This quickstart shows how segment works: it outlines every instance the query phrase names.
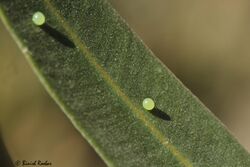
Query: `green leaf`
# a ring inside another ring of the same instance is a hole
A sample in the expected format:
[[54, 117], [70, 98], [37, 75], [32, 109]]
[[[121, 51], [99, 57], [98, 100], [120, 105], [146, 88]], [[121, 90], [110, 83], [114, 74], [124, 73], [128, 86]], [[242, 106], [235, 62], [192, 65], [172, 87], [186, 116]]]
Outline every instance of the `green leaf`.
[[[79, 131], [101, 156], [108, 166], [140, 167], [153, 166], [180, 166], [189, 167], [193, 166], [210, 167], [214, 166], [239, 167], [250, 166], [250, 156], [203, 104], [164, 66], [142, 42], [120, 17], [106, 0], [28, 0], [24, 1], [16, 0], [0, 0], [1, 10], [1, 18], [10, 31], [41, 81], [50, 94]], [[147, 97], [152, 98], [160, 111], [170, 116], [171, 120], [165, 120], [156, 116], [142, 107], [142, 102]], [[32, 22], [32, 15], [39, 10], [46, 16], [46, 25], [39, 27]]]

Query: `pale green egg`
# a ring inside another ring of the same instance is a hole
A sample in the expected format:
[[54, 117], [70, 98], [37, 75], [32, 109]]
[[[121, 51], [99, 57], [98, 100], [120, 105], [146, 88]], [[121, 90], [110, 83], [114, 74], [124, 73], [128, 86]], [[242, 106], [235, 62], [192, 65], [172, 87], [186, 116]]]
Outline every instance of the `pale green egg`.
[[35, 25], [40, 26], [44, 24], [46, 19], [45, 18], [44, 14], [43, 13], [38, 11], [39, 12], [35, 12], [33, 15], [32, 20]]
[[144, 99], [142, 104], [145, 109], [147, 110], [151, 110], [155, 108], [155, 102], [150, 98], [146, 98]]

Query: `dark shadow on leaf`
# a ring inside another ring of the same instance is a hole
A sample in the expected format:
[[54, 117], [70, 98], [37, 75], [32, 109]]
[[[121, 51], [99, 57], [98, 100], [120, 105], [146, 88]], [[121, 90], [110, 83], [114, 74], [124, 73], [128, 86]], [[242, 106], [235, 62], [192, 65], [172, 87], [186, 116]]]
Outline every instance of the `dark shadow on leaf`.
[[75, 44], [70, 40], [69, 40], [67, 36], [58, 31], [47, 24], [45, 24], [41, 26], [40, 25], [41, 29], [42, 29], [48, 34], [61, 43], [66, 46], [71, 48], [75, 48]]
[[151, 114], [159, 118], [167, 121], [171, 121], [171, 117], [169, 115], [157, 108], [155, 108], [149, 112], [151, 113]]

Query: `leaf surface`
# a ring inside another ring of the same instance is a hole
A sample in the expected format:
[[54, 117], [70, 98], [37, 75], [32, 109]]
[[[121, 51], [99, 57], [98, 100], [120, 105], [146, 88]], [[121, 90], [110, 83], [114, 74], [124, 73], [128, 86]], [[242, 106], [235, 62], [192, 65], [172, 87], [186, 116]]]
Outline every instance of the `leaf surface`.
[[[78, 130], [88, 141], [105, 161], [108, 166], [127, 167], [178, 166], [190, 167], [194, 166], [209, 167], [213, 166], [238, 167], [250, 166], [250, 156], [201, 102], [160, 62], [127, 25], [106, 0], [28, 0], [24, 1], [16, 0], [0, 0], [1, 10], [1, 18], [10, 31], [41, 81], [51, 95]], [[142, 101], [148, 97], [154, 99], [158, 110], [170, 116], [171, 120], [165, 120], [146, 110], [142, 107]], [[46, 25], [39, 27], [32, 22], [32, 16], [37, 11], [41, 11], [46, 16]]]

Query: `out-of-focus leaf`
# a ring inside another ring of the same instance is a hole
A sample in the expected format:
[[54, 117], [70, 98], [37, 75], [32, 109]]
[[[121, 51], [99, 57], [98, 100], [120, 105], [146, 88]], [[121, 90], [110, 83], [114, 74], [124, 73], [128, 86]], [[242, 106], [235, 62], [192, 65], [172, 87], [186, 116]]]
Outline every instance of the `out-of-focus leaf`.
[[14, 167], [14, 166], [11, 159], [5, 146], [4, 142], [1, 135], [0, 137], [0, 166], [7, 167]]

